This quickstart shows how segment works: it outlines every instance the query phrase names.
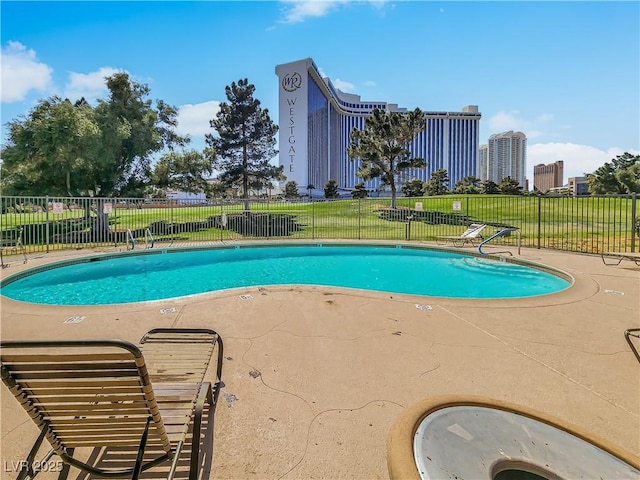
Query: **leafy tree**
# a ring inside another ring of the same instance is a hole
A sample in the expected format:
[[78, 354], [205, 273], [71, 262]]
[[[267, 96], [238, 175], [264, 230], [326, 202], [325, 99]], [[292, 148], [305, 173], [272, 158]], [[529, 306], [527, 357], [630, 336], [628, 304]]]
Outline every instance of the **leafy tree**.
[[499, 184], [497, 184], [491, 180], [486, 180], [481, 183], [480, 188], [480, 193], [483, 194], [498, 194], [500, 193], [500, 189], [498, 185]]
[[[161, 101], [154, 107], [148, 98], [149, 87], [132, 81], [126, 73], [117, 73], [105, 79], [109, 95], [107, 99], [100, 99], [95, 109], [82, 98], [75, 103], [55, 97], [40, 101], [27, 117], [10, 122], [8, 143], [2, 148], [3, 168], [2, 190], [15, 194], [92, 196], [97, 197], [143, 195], [150, 172], [150, 165], [153, 155], [167, 148], [187, 144], [188, 138], [177, 135], [174, 130], [177, 124], [177, 110]], [[96, 201], [91, 232], [92, 240], [105, 241], [109, 236], [108, 216], [100, 201]], [[87, 219], [91, 216], [88, 208], [85, 212]]]
[[285, 198], [290, 199], [296, 199], [300, 197], [299, 193], [298, 192], [298, 186], [297, 182], [293, 181], [288, 181], [285, 185], [284, 194]]
[[364, 182], [360, 182], [354, 186], [354, 188], [351, 192], [352, 198], [356, 199], [363, 198], [367, 198], [369, 195], [369, 193], [365, 186]]
[[105, 100], [99, 100], [95, 110], [96, 120], [100, 128], [101, 137], [97, 154], [93, 159], [91, 175], [91, 180], [97, 196], [108, 196], [115, 195], [126, 196], [140, 189], [151, 173], [151, 162], [154, 155], [166, 149], [172, 150], [175, 146], [184, 147], [190, 140], [176, 133], [178, 110], [161, 100], [157, 100], [155, 109], [149, 97], [150, 90], [148, 86], [131, 80], [127, 73], [117, 73], [105, 79], [110, 96]]
[[95, 108], [82, 99], [73, 104], [68, 100], [55, 97], [39, 101], [35, 108], [26, 116], [10, 122], [8, 141], [2, 150], [3, 166], [3, 190], [12, 194], [89, 196], [102, 197], [134, 193], [140, 196], [147, 180], [152, 156], [166, 148], [184, 144], [189, 140], [175, 134], [174, 129], [177, 124], [177, 111], [159, 100], [155, 109], [147, 98], [149, 87], [131, 81], [126, 73], [118, 73], [106, 78], [109, 98], [99, 100]]
[[402, 187], [402, 193], [407, 197], [419, 197], [424, 195], [425, 188], [425, 184], [422, 180], [414, 178], [404, 183]]
[[618, 171], [615, 175], [618, 181], [625, 189], [627, 193], [640, 193], [640, 156], [638, 156], [635, 163], [629, 167]]
[[210, 126], [216, 130], [217, 135], [206, 134], [206, 143], [212, 149], [214, 169], [221, 171], [220, 180], [229, 186], [239, 186], [245, 202], [245, 210], [249, 208], [248, 201], [250, 189], [262, 189], [270, 180], [277, 179], [282, 175], [283, 168], [272, 165], [269, 161], [278, 153], [275, 148], [278, 126], [273, 123], [269, 115], [268, 109], [263, 109], [258, 99], [254, 98], [255, 87], [245, 78], [226, 87], [225, 91], [228, 102], [223, 102], [215, 118], [210, 121]]
[[216, 181], [208, 183], [205, 189], [206, 196], [209, 198], [227, 198], [233, 196], [232, 190], [228, 188], [225, 184], [219, 181]]
[[467, 176], [457, 182], [454, 189], [454, 193], [467, 194], [476, 194], [480, 193], [481, 189], [481, 182], [479, 178], [475, 176]]
[[99, 149], [100, 129], [96, 122], [93, 109], [85, 102], [74, 105], [69, 101], [55, 96], [38, 102], [28, 116], [9, 122], [8, 142], [2, 150], [2, 185], [4, 194], [17, 195], [35, 195], [84, 196], [92, 194], [94, 187], [91, 177], [92, 164]]
[[316, 187], [312, 184], [308, 184], [306, 187], [306, 189], [308, 193], [308, 198], [310, 202], [311, 199], [311, 191]]
[[338, 188], [336, 180], [332, 179], [330, 179], [327, 183], [324, 188], [324, 194], [325, 198], [329, 199], [336, 198], [339, 196], [338, 192]]
[[498, 186], [500, 193], [507, 195], [522, 195], [522, 187], [520, 186], [518, 181], [508, 176], [501, 180], [500, 184]]
[[396, 182], [398, 174], [410, 168], [424, 168], [427, 162], [420, 158], [411, 158], [411, 151], [407, 148], [411, 140], [426, 126], [423, 112], [419, 108], [407, 113], [391, 112], [378, 109], [374, 109], [371, 116], [365, 118], [365, 126], [363, 130], [353, 129], [351, 133], [351, 143], [346, 151], [353, 162], [360, 159], [361, 163], [357, 175], [364, 180], [380, 178], [383, 185], [389, 186], [391, 193], [391, 206], [395, 209], [397, 192]]
[[448, 186], [449, 182], [448, 173], [446, 169], [439, 169], [433, 172], [429, 180], [425, 185], [424, 191], [427, 196], [443, 195], [448, 193]]
[[155, 187], [166, 189], [170, 188], [185, 192], [194, 193], [206, 192], [207, 183], [207, 177], [213, 173], [211, 162], [200, 152], [194, 150], [179, 152], [170, 152], [162, 156], [156, 165], [151, 178]]
[[586, 175], [586, 180], [589, 186], [589, 192], [593, 194], [613, 194], [640, 193], [640, 155], [634, 155], [626, 152], [622, 155], [619, 155], [610, 162], [608, 162], [594, 172]]

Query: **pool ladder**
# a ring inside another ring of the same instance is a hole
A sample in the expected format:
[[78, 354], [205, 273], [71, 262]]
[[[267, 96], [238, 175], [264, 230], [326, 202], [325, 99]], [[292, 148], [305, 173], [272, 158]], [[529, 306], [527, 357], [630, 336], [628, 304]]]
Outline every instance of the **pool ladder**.
[[21, 252], [24, 258], [23, 265], [27, 263], [26, 249], [22, 241], [23, 226], [19, 230], [18, 236], [12, 246], [10, 241], [5, 245], [4, 239], [0, 247], [0, 265], [2, 269], [6, 268], [10, 265], [4, 263], [3, 252], [4, 248], [14, 248], [16, 253]]
[[[517, 232], [517, 241], [518, 255], [520, 255], [521, 247], [521, 237], [519, 229], [514, 227], [509, 227], [501, 230], [497, 232], [487, 239], [483, 240], [478, 246], [478, 250], [481, 255], [485, 256], [489, 254], [482, 251], [482, 247], [493, 239], [504, 236], [509, 235], [513, 232]], [[490, 252], [493, 254], [508, 254], [512, 256], [512, 252], [508, 251], [500, 251], [498, 252]]]
[[[147, 249], [153, 248], [155, 242], [152, 233], [148, 227], [145, 232], [145, 244]], [[129, 228], [127, 231], [127, 235], [131, 249], [134, 250], [136, 245], [135, 239], [131, 230]]]

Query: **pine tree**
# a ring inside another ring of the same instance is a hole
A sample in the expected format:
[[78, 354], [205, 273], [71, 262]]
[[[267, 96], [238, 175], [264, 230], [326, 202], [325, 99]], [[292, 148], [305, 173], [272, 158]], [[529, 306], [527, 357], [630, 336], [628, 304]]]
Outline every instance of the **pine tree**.
[[415, 178], [408, 181], [403, 184], [402, 189], [403, 194], [407, 197], [419, 197], [424, 195], [425, 187], [425, 183], [419, 179]]
[[245, 210], [248, 210], [249, 191], [263, 189], [270, 181], [279, 179], [282, 174], [282, 167], [275, 166], [269, 162], [278, 153], [275, 148], [278, 126], [273, 123], [269, 115], [268, 109], [262, 109], [259, 99], [254, 98], [255, 86], [249, 83], [247, 79], [242, 79], [226, 87], [225, 91], [228, 102], [223, 102], [215, 119], [210, 120], [210, 125], [218, 134], [206, 134], [206, 142], [213, 157], [212, 162], [215, 169], [221, 172], [220, 180], [229, 187], [239, 187], [245, 202]]
[[300, 196], [298, 192], [298, 186], [297, 182], [293, 181], [288, 181], [285, 185], [284, 193], [284, 197], [287, 199], [298, 199]]
[[449, 182], [448, 173], [446, 169], [439, 169], [431, 173], [432, 174], [429, 181], [425, 183], [425, 195], [430, 196], [443, 195], [448, 193], [448, 188], [447, 186]]
[[356, 199], [361, 198], [365, 198], [369, 196], [369, 193], [365, 186], [364, 182], [359, 182], [361, 183], [356, 184], [354, 188], [351, 192], [352, 198]]
[[325, 198], [329, 199], [336, 198], [339, 196], [338, 191], [338, 186], [336, 180], [332, 179], [330, 179], [327, 183], [324, 188], [324, 194]]
[[392, 208], [396, 208], [397, 184], [397, 176], [405, 170], [415, 168], [423, 168], [427, 165], [424, 159], [412, 157], [408, 145], [417, 134], [425, 128], [425, 121], [423, 112], [419, 109], [405, 113], [384, 111], [379, 109], [374, 109], [371, 116], [366, 118], [364, 130], [353, 129], [351, 135], [351, 143], [347, 151], [351, 160], [360, 160], [361, 162], [357, 175], [364, 180], [380, 178], [383, 184], [390, 187]]

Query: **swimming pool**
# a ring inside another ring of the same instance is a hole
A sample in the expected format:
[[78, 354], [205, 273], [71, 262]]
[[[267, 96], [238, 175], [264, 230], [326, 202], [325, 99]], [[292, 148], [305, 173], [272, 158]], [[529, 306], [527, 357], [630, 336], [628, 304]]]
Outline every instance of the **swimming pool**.
[[247, 286], [300, 284], [342, 287], [398, 293], [455, 298], [489, 299], [529, 297], [554, 293], [568, 288], [572, 283], [567, 276], [524, 265], [447, 251], [403, 246], [324, 244], [309, 245], [265, 246], [242, 246], [202, 249], [145, 251], [141, 253], [127, 253], [88, 257], [32, 269], [9, 277], [2, 282], [2, 296], [32, 303], [59, 305], [97, 305], [127, 303], [165, 299]]

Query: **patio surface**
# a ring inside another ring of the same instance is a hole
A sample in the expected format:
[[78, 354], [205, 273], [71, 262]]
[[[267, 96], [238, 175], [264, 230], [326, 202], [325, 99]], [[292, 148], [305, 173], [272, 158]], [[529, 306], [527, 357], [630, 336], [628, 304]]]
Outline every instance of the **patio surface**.
[[[137, 343], [145, 332], [158, 326], [207, 327], [218, 331], [224, 340], [223, 386], [215, 416], [212, 463], [203, 470], [203, 478], [218, 479], [365, 479], [388, 478], [386, 455], [387, 434], [396, 417], [408, 406], [433, 395], [479, 395], [520, 405], [556, 417], [629, 453], [635, 462], [640, 462], [640, 366], [622, 334], [627, 329], [640, 327], [640, 267], [627, 260], [616, 266], [605, 266], [599, 256], [524, 248], [519, 256], [513, 248], [515, 257], [559, 268], [575, 278], [575, 286], [561, 293], [534, 298], [501, 300], [463, 300], [393, 294], [336, 288], [292, 286], [257, 287], [209, 293], [195, 297], [137, 304], [91, 307], [30, 305], [1, 297], [1, 335], [3, 339], [51, 339], [118, 338]], [[23, 459], [39, 432], [3, 385], [1, 397], [2, 478], [15, 478], [12, 465]], [[25, 268], [96, 252], [81, 251], [32, 256], [24, 266], [17, 256], [9, 257], [10, 266], [2, 271], [3, 277]], [[69, 317], [85, 317], [80, 323], [64, 323]], [[78, 470], [72, 469], [70, 478], [79, 478]], [[38, 478], [56, 478], [50, 471]]]

